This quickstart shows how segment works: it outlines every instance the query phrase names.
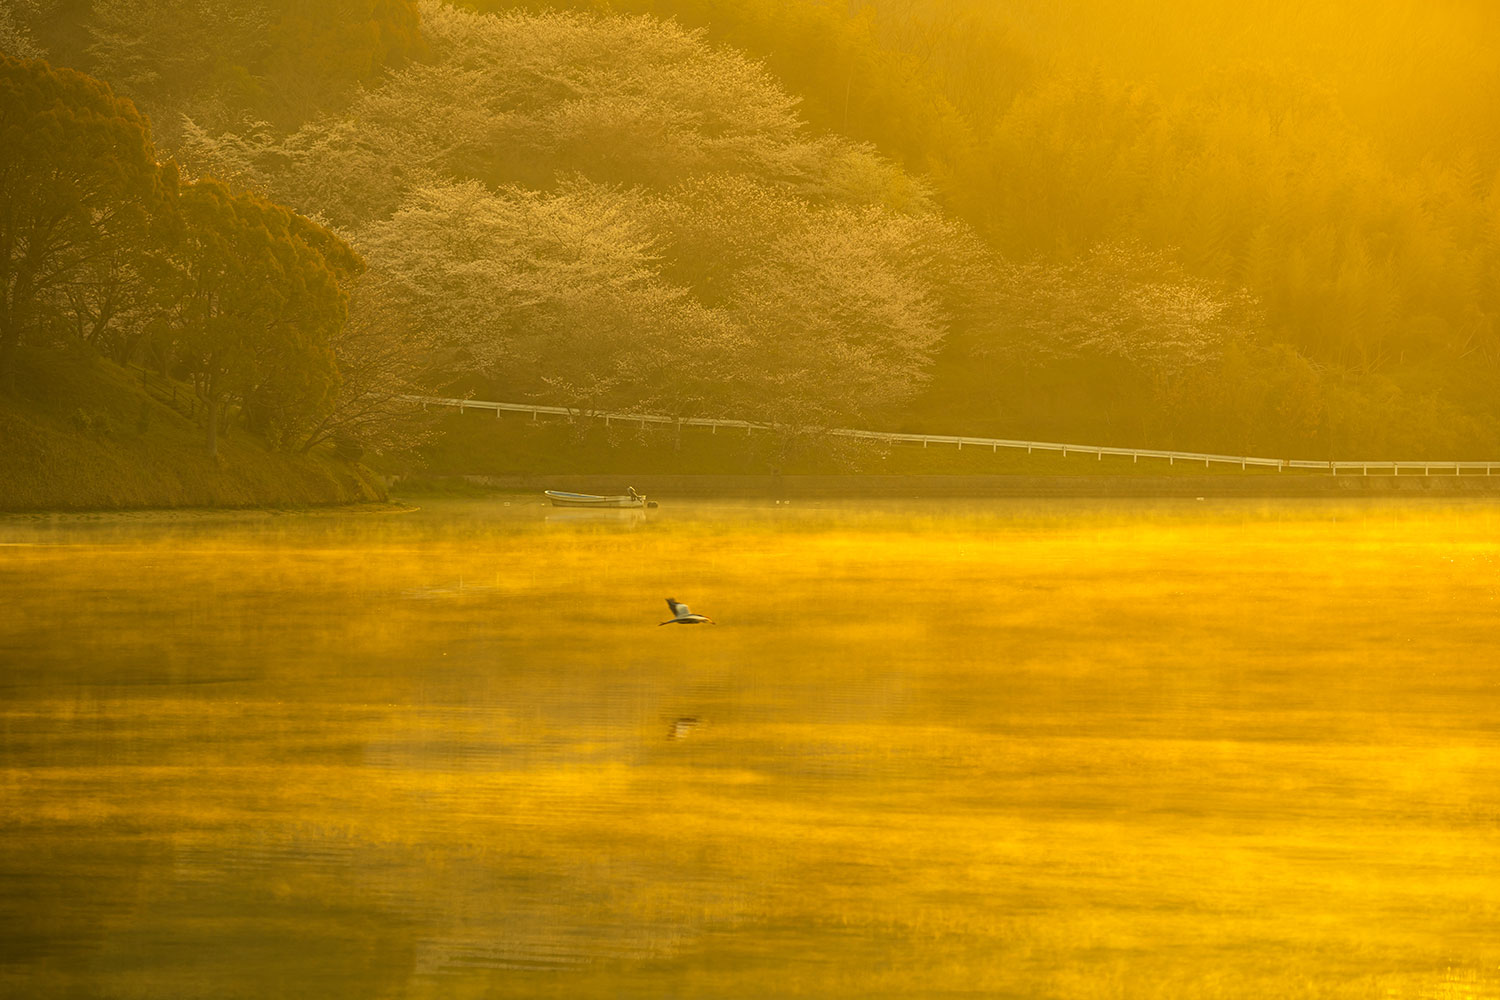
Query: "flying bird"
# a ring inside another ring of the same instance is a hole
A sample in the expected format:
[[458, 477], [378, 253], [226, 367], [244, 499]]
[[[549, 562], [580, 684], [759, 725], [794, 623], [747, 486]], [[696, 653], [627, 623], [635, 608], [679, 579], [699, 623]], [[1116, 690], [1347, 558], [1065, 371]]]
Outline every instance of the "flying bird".
[[666, 601], [674, 617], [667, 621], [658, 624], [662, 625], [678, 623], [685, 624], [714, 623], [711, 619], [703, 615], [691, 613], [687, 605], [678, 602], [669, 596]]

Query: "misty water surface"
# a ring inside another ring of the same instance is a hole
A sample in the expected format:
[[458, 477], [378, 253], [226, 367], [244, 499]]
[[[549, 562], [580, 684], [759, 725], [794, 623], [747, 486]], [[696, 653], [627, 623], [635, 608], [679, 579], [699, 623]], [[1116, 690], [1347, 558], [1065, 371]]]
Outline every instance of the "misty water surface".
[[[1491, 997], [1500, 995], [1500, 695], [1497, 683], [1497, 510], [1491, 505], [1271, 502], [680, 502], [642, 516], [561, 512], [518, 497], [429, 503], [418, 513], [3, 520], [0, 539], [0, 994], [43, 997], [889, 996], [1146, 997]], [[660, 627], [670, 595], [719, 624]]]

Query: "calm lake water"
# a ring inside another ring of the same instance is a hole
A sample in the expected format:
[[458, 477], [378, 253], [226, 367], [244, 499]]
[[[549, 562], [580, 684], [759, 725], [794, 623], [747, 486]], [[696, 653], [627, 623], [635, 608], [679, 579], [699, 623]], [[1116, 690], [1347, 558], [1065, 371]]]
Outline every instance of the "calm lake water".
[[[35, 997], [1279, 997], [1499, 997], [1500, 981], [1500, 506], [1485, 503], [1147, 502], [670, 502], [650, 516], [559, 511], [520, 497], [431, 502], [415, 513], [0, 520], [0, 995]], [[719, 624], [661, 627], [669, 595]]]

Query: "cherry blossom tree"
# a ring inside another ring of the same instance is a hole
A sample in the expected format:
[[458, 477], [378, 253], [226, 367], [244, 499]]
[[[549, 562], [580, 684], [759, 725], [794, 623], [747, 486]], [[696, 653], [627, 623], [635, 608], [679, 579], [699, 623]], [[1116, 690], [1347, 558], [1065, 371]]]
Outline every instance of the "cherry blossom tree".
[[1109, 359], [1123, 363], [1157, 381], [1169, 380], [1217, 358], [1227, 337], [1247, 328], [1256, 306], [1247, 293], [1225, 289], [1212, 282], [1185, 274], [1167, 253], [1135, 243], [1101, 244], [1078, 260], [1063, 264], [1040, 262], [1002, 265], [998, 307], [1007, 319], [1011, 337], [1000, 349], [1022, 364], [1081, 358]]

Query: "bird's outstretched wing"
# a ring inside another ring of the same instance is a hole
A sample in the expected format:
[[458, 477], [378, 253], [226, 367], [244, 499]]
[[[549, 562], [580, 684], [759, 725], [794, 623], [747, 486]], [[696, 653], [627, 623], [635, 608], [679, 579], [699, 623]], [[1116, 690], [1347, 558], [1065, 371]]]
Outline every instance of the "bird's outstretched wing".
[[683, 617], [691, 613], [687, 605], [676, 602], [673, 598], [667, 597], [666, 602], [674, 617]]

